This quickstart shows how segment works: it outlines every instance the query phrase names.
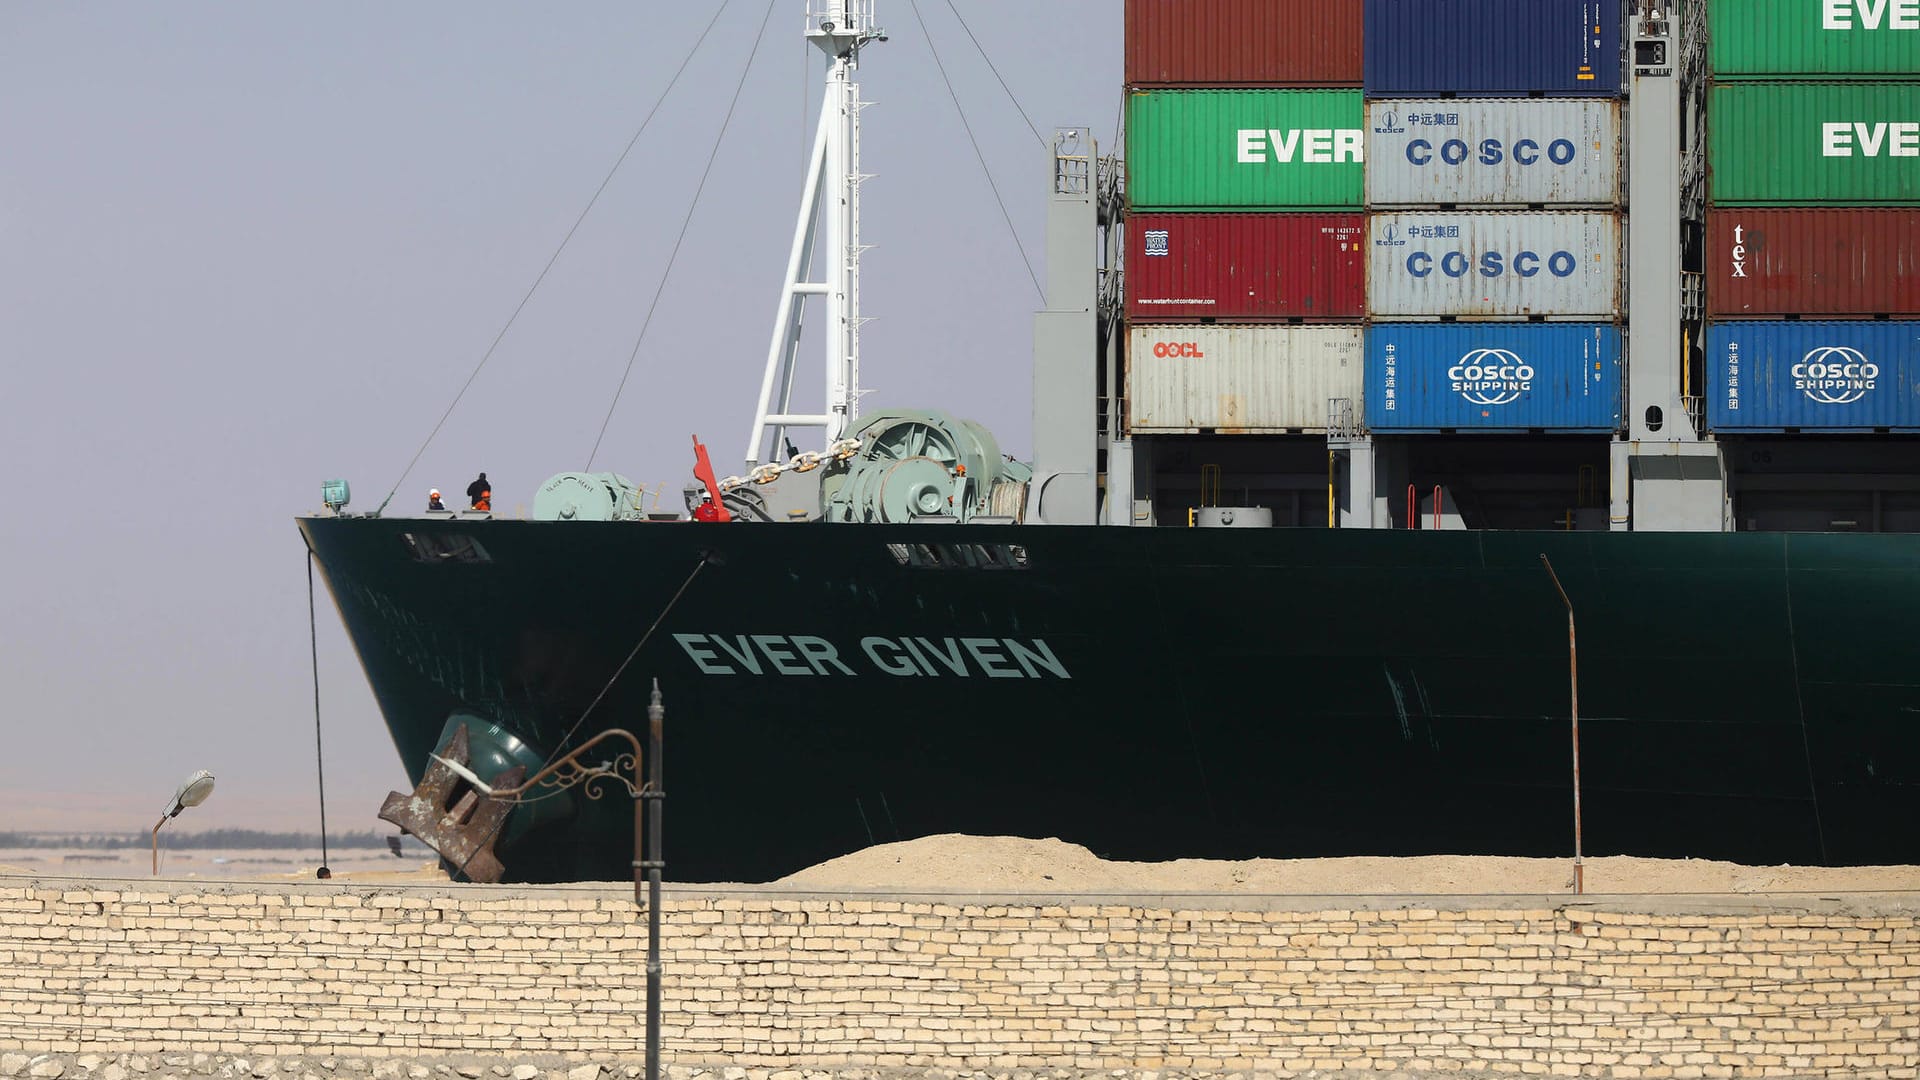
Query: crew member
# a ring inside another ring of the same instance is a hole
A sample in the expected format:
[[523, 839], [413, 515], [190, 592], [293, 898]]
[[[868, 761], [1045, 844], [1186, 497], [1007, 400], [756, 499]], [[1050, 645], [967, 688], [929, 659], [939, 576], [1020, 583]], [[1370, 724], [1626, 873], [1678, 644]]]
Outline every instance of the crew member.
[[476, 480], [468, 486], [467, 493], [472, 509], [478, 511], [491, 511], [491, 487], [484, 472], [481, 472]]
[[428, 511], [444, 511], [446, 508], [442, 500], [441, 492], [437, 488], [430, 489]]

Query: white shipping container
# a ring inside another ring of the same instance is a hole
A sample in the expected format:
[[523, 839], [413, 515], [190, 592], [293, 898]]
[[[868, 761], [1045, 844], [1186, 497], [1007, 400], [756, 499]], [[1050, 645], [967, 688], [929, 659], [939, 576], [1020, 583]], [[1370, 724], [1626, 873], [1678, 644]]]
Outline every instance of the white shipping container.
[[1545, 99], [1430, 99], [1374, 100], [1368, 102], [1364, 149], [1366, 194], [1370, 206], [1465, 205], [1617, 205], [1620, 201], [1620, 105], [1613, 99], [1553, 98]]
[[1351, 398], [1356, 416], [1363, 415], [1364, 355], [1363, 327], [1343, 325], [1137, 325], [1130, 328], [1127, 377], [1132, 433], [1184, 433], [1204, 428], [1233, 433], [1269, 433], [1295, 429], [1325, 431], [1330, 399]]
[[1469, 212], [1443, 210], [1393, 210], [1369, 216], [1368, 311], [1375, 318], [1415, 318], [1440, 316], [1508, 318], [1534, 316], [1606, 321], [1619, 315], [1621, 225], [1616, 213], [1595, 211]]

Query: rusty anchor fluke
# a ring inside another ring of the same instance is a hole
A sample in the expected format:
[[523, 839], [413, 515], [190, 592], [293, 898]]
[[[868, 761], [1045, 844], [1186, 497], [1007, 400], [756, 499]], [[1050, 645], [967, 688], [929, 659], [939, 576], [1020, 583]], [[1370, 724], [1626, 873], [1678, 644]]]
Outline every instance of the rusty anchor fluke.
[[[413, 793], [390, 792], [377, 816], [421, 840], [473, 882], [499, 883], [505, 869], [493, 849], [504, 817], [513, 809], [513, 803], [486, 797], [445, 762], [450, 761], [467, 768], [472, 764], [467, 726], [462, 723], [439, 752], [438, 759], [430, 761]], [[496, 790], [521, 784], [527, 769], [515, 764], [485, 781]]]

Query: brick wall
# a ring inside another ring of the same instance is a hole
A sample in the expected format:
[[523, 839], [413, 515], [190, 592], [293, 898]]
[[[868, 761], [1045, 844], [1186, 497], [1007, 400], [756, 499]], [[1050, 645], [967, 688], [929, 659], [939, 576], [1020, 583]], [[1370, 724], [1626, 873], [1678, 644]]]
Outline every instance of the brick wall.
[[[967, 899], [917, 894], [807, 894], [687, 887], [670, 890], [664, 910], [664, 1057], [675, 1065], [745, 1066], [753, 1069], [1146, 1072], [1365, 1070], [1460, 1071], [1618, 1077], [1776, 1077], [1830, 1074], [1915, 1078], [1920, 1059], [1920, 893], [1772, 899], [1749, 897], [1145, 897]], [[438, 1054], [494, 1050], [588, 1058], [639, 1052], [644, 1031], [646, 927], [628, 888], [238, 884], [0, 878], [0, 1047], [36, 1052]]]

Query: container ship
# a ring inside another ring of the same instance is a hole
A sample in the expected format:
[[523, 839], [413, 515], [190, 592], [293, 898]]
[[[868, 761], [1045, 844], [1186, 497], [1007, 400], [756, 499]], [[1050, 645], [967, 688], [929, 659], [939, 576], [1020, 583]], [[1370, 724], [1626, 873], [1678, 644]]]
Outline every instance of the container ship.
[[[538, 490], [526, 521], [479, 511], [357, 515], [334, 483], [323, 510], [299, 520], [416, 789], [382, 811], [475, 879], [606, 880], [630, 873], [630, 809], [568, 789], [499, 814], [470, 785], [535, 772], [606, 728], [639, 726], [653, 678], [668, 700], [669, 875], [675, 879], [763, 881], [876, 842], [947, 832], [1060, 837], [1116, 859], [1472, 854], [1551, 856], [1584, 852], [1812, 864], [1920, 863], [1920, 348], [1920, 40], [1900, 4], [1750, 0], [1456, 0], [1439, 16], [1428, 0], [1127, 0], [1125, 154], [1103, 157], [1088, 129], [1059, 129], [1051, 142], [1046, 306], [1034, 319], [1034, 459], [1014, 462], [982, 427], [933, 408], [859, 413], [858, 60], [882, 38], [871, 0], [815, 2], [806, 36], [829, 57], [824, 104], [741, 473], [717, 476], [700, 444], [686, 514], [649, 514], [619, 473], [559, 473]], [[799, 412], [792, 391], [809, 307], [823, 339], [824, 412]]]

